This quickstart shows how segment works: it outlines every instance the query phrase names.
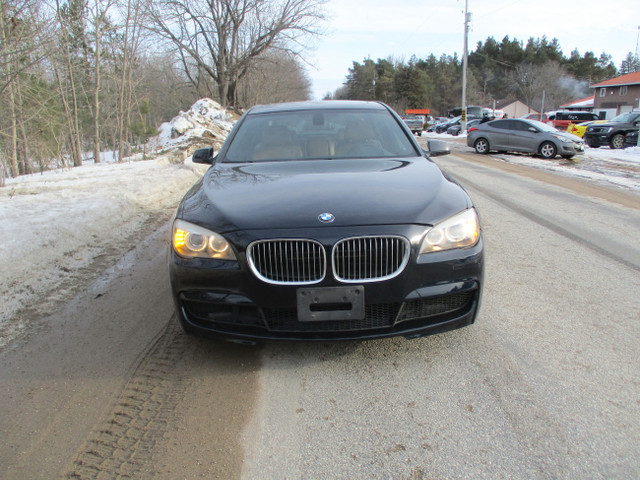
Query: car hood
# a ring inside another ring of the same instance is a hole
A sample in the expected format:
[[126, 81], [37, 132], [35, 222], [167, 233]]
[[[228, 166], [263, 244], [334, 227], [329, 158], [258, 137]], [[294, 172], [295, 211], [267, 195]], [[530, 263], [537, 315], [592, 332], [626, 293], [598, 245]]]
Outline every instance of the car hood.
[[559, 132], [554, 132], [550, 134], [557, 137], [559, 137], [558, 136], [567, 138], [575, 142], [583, 143], [581, 142], [584, 142], [582, 138], [576, 135], [570, 133], [557, 131]]
[[605, 121], [595, 121], [588, 126], [593, 127], [610, 127], [626, 129], [629, 128], [638, 128], [631, 123], [625, 122], [618, 122], [603, 120]]
[[282, 228], [287, 229], [319, 227], [323, 225], [317, 217], [323, 213], [331, 213], [335, 218], [331, 226], [403, 224], [434, 224], [472, 205], [467, 195], [459, 185], [444, 175], [434, 163], [422, 157], [407, 159], [372, 159], [264, 162], [245, 164], [218, 164], [211, 167], [200, 181], [196, 183], [186, 195], [178, 211], [178, 217], [221, 233], [237, 230]]

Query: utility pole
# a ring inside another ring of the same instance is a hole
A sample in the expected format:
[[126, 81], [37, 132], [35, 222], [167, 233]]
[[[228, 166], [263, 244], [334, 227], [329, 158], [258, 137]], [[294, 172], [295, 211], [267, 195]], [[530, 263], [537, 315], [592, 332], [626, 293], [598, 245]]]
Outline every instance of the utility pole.
[[462, 95], [461, 116], [461, 132], [466, 132], [467, 114], [466, 88], [467, 80], [468, 35], [470, 16], [468, 12], [468, 0], [465, 0], [464, 21], [464, 36], [463, 59]]
[[638, 30], [637, 37], [635, 53], [635, 60], [637, 64], [639, 57], [639, 53], [640, 35], [640, 26], [638, 26]]

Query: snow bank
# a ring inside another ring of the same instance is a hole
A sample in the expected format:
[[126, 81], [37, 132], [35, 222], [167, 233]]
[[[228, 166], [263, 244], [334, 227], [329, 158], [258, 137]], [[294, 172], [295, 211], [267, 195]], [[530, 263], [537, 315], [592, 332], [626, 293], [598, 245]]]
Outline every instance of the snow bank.
[[[0, 346], [5, 345], [28, 326], [30, 318], [46, 313], [78, 291], [90, 280], [121, 257], [170, 218], [183, 194], [206, 171], [206, 166], [195, 165], [189, 160], [175, 164], [199, 145], [221, 144], [232, 127], [231, 118], [217, 103], [203, 99], [162, 127], [152, 143], [153, 149], [162, 153], [152, 160], [115, 163], [108, 161], [97, 164], [86, 162], [83, 166], [8, 179], [5, 187], [0, 189], [0, 222], [3, 240], [0, 244]], [[112, 159], [111, 155], [104, 155], [102, 159]]]
[[[174, 156], [169, 157], [179, 162], [191, 154], [194, 149], [202, 145], [213, 146], [218, 151], [233, 126], [232, 116], [213, 100], [206, 98], [197, 101], [187, 112], [181, 112], [169, 122], [164, 123], [160, 126], [158, 135], [150, 139], [149, 146], [153, 151], [160, 152], [174, 151]], [[177, 152], [185, 152], [182, 156], [175, 154]]]

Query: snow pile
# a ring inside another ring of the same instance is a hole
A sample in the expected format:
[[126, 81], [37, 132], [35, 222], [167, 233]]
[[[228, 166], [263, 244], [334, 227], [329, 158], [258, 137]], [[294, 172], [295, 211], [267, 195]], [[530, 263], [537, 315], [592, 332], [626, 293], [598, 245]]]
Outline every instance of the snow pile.
[[196, 148], [203, 146], [212, 146], [218, 151], [233, 126], [232, 116], [215, 101], [206, 98], [197, 101], [187, 112], [181, 112], [169, 122], [163, 123], [159, 129], [159, 135], [150, 139], [149, 146], [154, 151], [166, 152], [169, 148], [175, 152], [183, 152], [183, 156], [177, 155], [172, 156], [178, 162], [183, 160]]
[[195, 103], [188, 112], [183, 112], [170, 123], [163, 125], [161, 132], [154, 140], [154, 149], [162, 152], [153, 160], [114, 163], [112, 155], [104, 154], [101, 164], [85, 161], [83, 166], [8, 179], [4, 188], [0, 188], [0, 222], [3, 238], [0, 249], [0, 346], [7, 344], [28, 326], [31, 318], [53, 310], [60, 301], [67, 300], [108, 267], [114, 264], [139, 242], [169, 220], [182, 196], [207, 168], [188, 161], [176, 163], [176, 159], [188, 156], [187, 151], [201, 145], [222, 144], [232, 126], [229, 115], [215, 102], [205, 99]]

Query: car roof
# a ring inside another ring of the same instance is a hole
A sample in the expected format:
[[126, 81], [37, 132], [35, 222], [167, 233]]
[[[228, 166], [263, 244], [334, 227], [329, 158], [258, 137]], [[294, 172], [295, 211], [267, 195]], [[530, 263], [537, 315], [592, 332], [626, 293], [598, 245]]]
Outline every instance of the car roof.
[[492, 125], [503, 123], [514, 121], [516, 121], [528, 124], [534, 126], [540, 124], [545, 124], [543, 123], [533, 119], [521, 118], [500, 118], [502, 119], [498, 119], [492, 120], [480, 125], [485, 125], [494, 124]]
[[326, 100], [324, 101], [311, 101], [291, 102], [262, 105], [257, 105], [250, 108], [247, 112], [248, 115], [255, 114], [279, 112], [291, 111], [314, 110], [343, 110], [354, 109], [378, 111], [387, 109], [385, 105], [379, 102], [348, 100]]

